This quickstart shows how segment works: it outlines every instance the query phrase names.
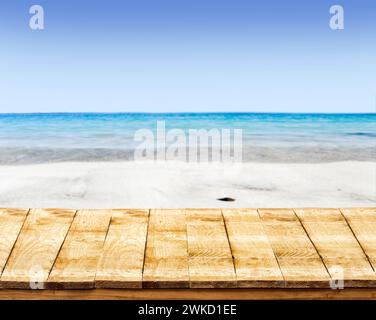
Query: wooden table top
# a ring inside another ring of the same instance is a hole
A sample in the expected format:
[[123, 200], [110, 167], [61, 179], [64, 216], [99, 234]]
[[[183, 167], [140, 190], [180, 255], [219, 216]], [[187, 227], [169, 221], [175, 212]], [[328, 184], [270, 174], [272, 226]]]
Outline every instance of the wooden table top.
[[266, 291], [270, 289], [280, 290], [309, 289], [331, 290], [344, 288], [363, 289], [376, 288], [376, 208], [361, 208], [333, 209], [308, 208], [304, 209], [124, 209], [102, 210], [40, 209], [0, 209], [0, 294], [10, 293], [9, 289], [19, 289], [19, 294], [35, 289], [56, 290], [86, 289], [97, 290], [126, 290], [141, 289], [151, 293], [153, 289], [183, 290], [179, 292], [220, 289], [226, 292], [243, 289]]

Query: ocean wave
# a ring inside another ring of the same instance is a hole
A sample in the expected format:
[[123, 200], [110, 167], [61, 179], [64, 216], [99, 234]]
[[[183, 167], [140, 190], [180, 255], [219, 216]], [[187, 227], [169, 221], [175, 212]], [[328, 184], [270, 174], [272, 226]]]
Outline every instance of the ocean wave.
[[376, 137], [376, 133], [368, 132], [350, 132], [352, 133], [347, 133], [347, 135], [353, 136], [357, 136], [372, 137]]
[[[243, 151], [242, 162], [262, 162], [295, 163], [313, 163], [343, 161], [376, 161], [376, 148], [372, 147], [355, 147], [289, 146], [282, 147], [274, 146], [244, 146]], [[123, 161], [134, 161], [134, 149], [87, 148], [4, 148], [0, 148], [0, 165], [14, 165], [71, 162], [100, 162]], [[213, 148], [209, 148], [209, 155], [213, 152]]]

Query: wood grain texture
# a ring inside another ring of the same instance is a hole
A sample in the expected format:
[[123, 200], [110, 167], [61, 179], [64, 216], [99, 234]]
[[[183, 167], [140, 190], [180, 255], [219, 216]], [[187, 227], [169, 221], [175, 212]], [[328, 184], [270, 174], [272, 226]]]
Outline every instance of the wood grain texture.
[[189, 278], [187, 252], [187, 241], [186, 220], [185, 215], [183, 210], [175, 209], [152, 209], [150, 212], [147, 241], [143, 274], [143, 288], [189, 288]]
[[[239, 297], [241, 291], [248, 296], [252, 293], [259, 297], [268, 292], [277, 297], [293, 297], [297, 292], [308, 297], [372, 297], [376, 286], [376, 208], [349, 208], [342, 209], [222, 209], [173, 209], [145, 210], [79, 210], [49, 209], [0, 209], [0, 287], [0, 298], [6, 298], [4, 292], [16, 292], [13, 296], [50, 298], [54, 297], [95, 298], [104, 297], [129, 298], [133, 297], [157, 299], [163, 296], [187, 298], [195, 295], [226, 298]], [[315, 288], [330, 288], [332, 280], [340, 278], [339, 270], [343, 271], [345, 290], [324, 290]], [[45, 295], [31, 290], [28, 295], [23, 288], [31, 289], [31, 282], [40, 288], [40, 282], [45, 283]], [[65, 289], [78, 289], [74, 295]], [[348, 293], [348, 288], [357, 288]], [[297, 288], [310, 289], [305, 291]]]
[[35, 209], [30, 211], [20, 233], [1, 277], [0, 281], [3, 288], [43, 288], [55, 260], [67, 233], [75, 214], [75, 210], [45, 209]]
[[290, 287], [297, 288], [302, 287], [311, 288], [330, 287], [330, 277], [322, 261], [315, 248], [311, 242], [295, 214], [293, 210], [289, 209], [259, 209], [260, 218], [263, 222], [263, 226], [272, 246], [274, 253], [277, 258], [280, 268], [286, 283], [286, 287]]
[[4, 269], [6, 263], [9, 257], [24, 222], [28, 213], [29, 209], [0, 209], [0, 277]]
[[366, 255], [372, 265], [374, 270], [376, 270], [376, 208], [347, 208], [345, 209], [341, 209], [341, 211], [348, 223]]
[[368, 287], [375, 286], [376, 275], [363, 251], [348, 225], [341, 212], [337, 209], [295, 209], [296, 213], [326, 266], [327, 269], [333, 279], [344, 280], [344, 286], [358, 287], [363, 286]]
[[142, 278], [147, 231], [149, 215], [149, 210], [133, 210], [117, 210], [113, 212], [110, 225], [96, 273], [95, 284], [96, 288], [142, 288]]
[[235, 273], [231, 250], [229, 244], [222, 214], [220, 209], [189, 209], [185, 211], [187, 219], [188, 250], [190, 283], [190, 288], [232, 288], [237, 286]]
[[277, 261], [268, 238], [265, 232], [260, 218], [256, 209], [222, 209], [235, 266], [238, 288], [261, 288], [284, 287], [285, 283]]
[[72, 289], [87, 288], [93, 288], [98, 262], [101, 255], [104, 242], [107, 232], [112, 214], [112, 210], [82, 210], [77, 213], [52, 270], [49, 276], [47, 283], [48, 288]]
[[221, 300], [289, 300], [293, 299], [306, 300], [345, 300], [363, 299], [376, 300], [376, 288], [346, 288], [342, 290], [322, 289], [295, 289], [291, 288], [281, 289], [277, 288], [269, 289], [258, 288], [248, 289], [235, 288], [237, 289], [103, 289], [79, 290], [0, 290], [0, 300], [12, 300], [16, 299], [31, 300], [136, 300]]

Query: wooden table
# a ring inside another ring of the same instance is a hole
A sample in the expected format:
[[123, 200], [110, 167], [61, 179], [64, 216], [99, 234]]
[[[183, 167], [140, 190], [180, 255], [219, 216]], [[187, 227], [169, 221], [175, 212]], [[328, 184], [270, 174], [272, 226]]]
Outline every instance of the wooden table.
[[45, 209], [0, 209], [0, 299], [324, 299], [353, 298], [374, 299], [376, 295], [376, 208], [314, 209], [133, 209], [95, 210]]

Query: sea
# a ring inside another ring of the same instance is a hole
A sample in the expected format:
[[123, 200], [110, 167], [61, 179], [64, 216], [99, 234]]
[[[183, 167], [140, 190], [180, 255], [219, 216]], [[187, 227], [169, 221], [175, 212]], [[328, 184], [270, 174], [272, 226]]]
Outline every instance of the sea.
[[208, 130], [218, 129], [221, 133], [223, 129], [242, 130], [242, 162], [261, 162], [306, 163], [345, 161], [376, 161], [376, 113], [368, 114], [314, 114], [268, 113], [161, 113], [40, 113], [36, 114], [0, 114], [0, 165], [13, 165], [78, 161], [82, 162], [105, 161], [134, 161], [134, 149], [141, 143], [134, 138], [137, 131], [146, 129], [156, 134], [157, 123], [163, 122], [167, 130], [179, 129], [188, 134], [189, 130], [202, 129]]

